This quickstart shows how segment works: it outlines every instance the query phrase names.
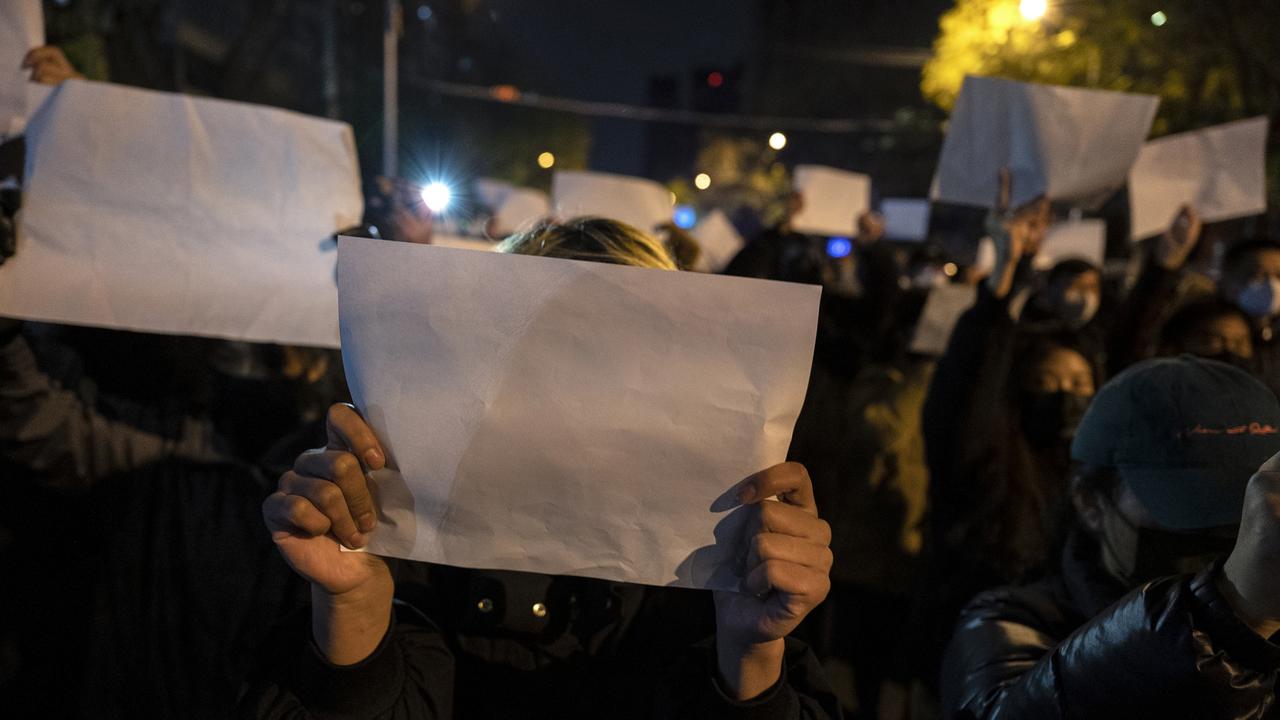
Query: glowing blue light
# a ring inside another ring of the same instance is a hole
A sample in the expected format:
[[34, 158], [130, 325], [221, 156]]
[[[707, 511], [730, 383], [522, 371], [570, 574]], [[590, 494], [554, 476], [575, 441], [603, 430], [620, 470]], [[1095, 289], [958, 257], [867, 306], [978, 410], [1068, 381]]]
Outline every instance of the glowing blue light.
[[693, 228], [697, 221], [697, 213], [695, 209], [688, 205], [679, 205], [674, 209], [673, 220], [675, 225], [680, 228], [687, 230]]
[[426, 5], [420, 5], [417, 10], [417, 16], [420, 20], [425, 22], [431, 18], [433, 14], [431, 8]]
[[829, 256], [833, 258], [841, 258], [849, 256], [852, 250], [852, 244], [849, 238], [843, 237], [833, 237], [828, 240], [826, 249]]

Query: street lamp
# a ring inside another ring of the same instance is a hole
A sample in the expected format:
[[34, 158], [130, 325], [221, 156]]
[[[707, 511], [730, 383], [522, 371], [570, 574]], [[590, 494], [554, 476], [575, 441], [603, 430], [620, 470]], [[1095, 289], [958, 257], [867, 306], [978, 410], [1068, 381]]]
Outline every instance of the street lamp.
[[1028, 21], [1036, 21], [1042, 19], [1048, 11], [1048, 0], [1021, 0], [1019, 7], [1020, 12], [1023, 18]]

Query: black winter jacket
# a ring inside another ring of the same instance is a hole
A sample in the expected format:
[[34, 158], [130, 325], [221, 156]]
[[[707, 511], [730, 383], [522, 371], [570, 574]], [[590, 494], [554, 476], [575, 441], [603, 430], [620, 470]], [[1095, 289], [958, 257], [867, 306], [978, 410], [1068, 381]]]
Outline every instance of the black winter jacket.
[[942, 698], [945, 717], [989, 720], [1021, 718], [1191, 718], [1232, 720], [1280, 718], [1277, 708], [1277, 675], [1280, 671], [1280, 645], [1259, 637], [1236, 617], [1214, 585], [1222, 564], [1218, 561], [1197, 575], [1162, 578], [1127, 593], [1099, 567], [1096, 544], [1077, 534], [1068, 542], [1061, 573], [1031, 586], [1001, 588], [980, 595], [965, 609], [943, 663]]

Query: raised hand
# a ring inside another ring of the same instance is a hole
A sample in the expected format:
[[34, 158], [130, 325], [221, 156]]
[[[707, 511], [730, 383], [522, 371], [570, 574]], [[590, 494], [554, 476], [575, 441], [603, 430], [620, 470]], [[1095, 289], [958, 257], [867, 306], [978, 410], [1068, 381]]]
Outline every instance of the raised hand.
[[328, 442], [325, 448], [308, 451], [299, 456], [292, 470], [281, 476], [277, 491], [263, 502], [263, 515], [274, 542], [292, 569], [312, 584], [313, 632], [318, 646], [335, 664], [353, 664], [366, 658], [377, 647], [388, 626], [394, 587], [386, 561], [373, 554], [342, 552], [340, 544], [352, 549], [364, 547], [377, 521], [365, 471], [383, 468], [386, 457], [371, 429], [351, 405], [335, 404], [329, 410], [327, 421]]
[[1194, 206], [1188, 204], [1182, 206], [1168, 229], [1158, 238], [1153, 248], [1153, 259], [1162, 268], [1172, 271], [1179, 270], [1188, 260], [1200, 237], [1202, 229], [1202, 222]]
[[57, 85], [68, 79], [83, 78], [70, 63], [61, 49], [55, 46], [44, 46], [30, 50], [23, 59], [22, 68], [28, 68], [32, 70], [31, 80], [38, 83], [50, 85]]
[[1262, 637], [1269, 638], [1280, 630], [1280, 453], [1265, 462], [1251, 480], [1246, 493], [1236, 545], [1225, 563], [1219, 586], [1238, 615]]
[[832, 563], [830, 526], [818, 517], [811, 481], [802, 464], [782, 463], [755, 474], [745, 481], [739, 498], [755, 513], [747, 525], [749, 542], [743, 593], [716, 591], [717, 649], [721, 676], [742, 699], [757, 696], [779, 679], [784, 639], [826, 596], [830, 588], [829, 573]]

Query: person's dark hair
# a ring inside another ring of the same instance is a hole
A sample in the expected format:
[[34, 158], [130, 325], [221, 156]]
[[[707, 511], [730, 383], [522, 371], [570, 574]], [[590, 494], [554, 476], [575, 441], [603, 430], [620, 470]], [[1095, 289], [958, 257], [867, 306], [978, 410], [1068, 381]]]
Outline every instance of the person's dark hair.
[[1030, 377], [1031, 373], [1054, 353], [1064, 350], [1077, 353], [1089, 364], [1096, 387], [1100, 386], [1102, 379], [1093, 359], [1071, 335], [1059, 333], [1027, 333], [1021, 340], [1015, 351], [1012, 371], [1005, 396], [1008, 401], [1016, 403], [1020, 390]]
[[1059, 281], [1069, 277], [1079, 276], [1087, 272], [1101, 273], [1100, 268], [1088, 261], [1077, 258], [1070, 258], [1059, 261], [1049, 271], [1046, 278], [1046, 285], [1050, 286]]
[[[1077, 536], [1075, 550], [1077, 557], [1092, 561], [1096, 559], [1101, 547], [1090, 533], [1085, 531], [1073, 502], [1064, 502], [1061, 506], [1061, 514], [1054, 530], [1049, 561], [1060, 570], [1059, 564], [1069, 541], [1073, 534]], [[1114, 501], [1122, 481], [1116, 469], [1111, 466], [1074, 462], [1071, 469], [1071, 485], [1110, 499]]]
[[1159, 339], [1160, 347], [1177, 349], [1184, 346], [1189, 336], [1197, 329], [1212, 321], [1225, 317], [1236, 317], [1249, 324], [1249, 318], [1235, 305], [1218, 297], [1211, 297], [1190, 302], [1174, 312], [1161, 328]]
[[1223, 273], [1229, 273], [1237, 268], [1246, 258], [1259, 252], [1269, 250], [1280, 251], [1280, 242], [1264, 237], [1256, 237], [1241, 240], [1232, 245], [1223, 257], [1222, 268]]

